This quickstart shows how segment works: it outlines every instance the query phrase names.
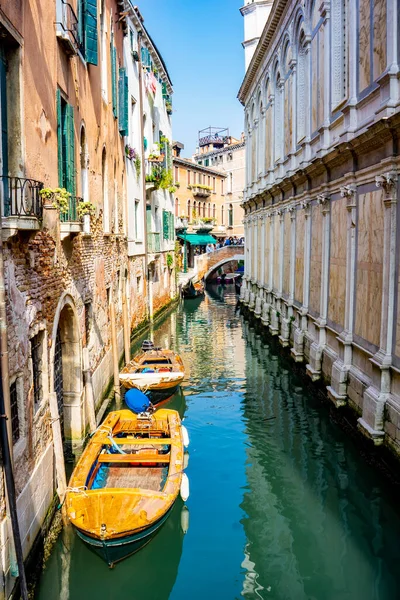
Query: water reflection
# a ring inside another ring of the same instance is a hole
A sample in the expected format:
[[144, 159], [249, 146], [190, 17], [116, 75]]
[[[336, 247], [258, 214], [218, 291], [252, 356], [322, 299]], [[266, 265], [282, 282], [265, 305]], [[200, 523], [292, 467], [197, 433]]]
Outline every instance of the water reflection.
[[292, 370], [290, 362], [283, 358], [244, 322], [243, 329], [246, 340], [246, 390], [244, 408], [248, 440], [246, 474], [248, 486], [241, 505], [246, 514], [242, 521], [248, 540], [245, 563], [252, 565], [245, 579], [242, 594], [246, 598], [307, 599], [389, 600], [399, 597], [397, 566], [400, 556], [398, 541], [400, 533], [399, 518], [394, 512], [389, 493], [376, 473], [363, 462], [342, 431], [329, 421], [328, 411], [312, 396]]
[[176, 503], [169, 518], [151, 542], [135, 555], [121, 562], [112, 570], [102, 561], [76, 536], [71, 527], [64, 529], [41, 580], [37, 598], [43, 599], [77, 600], [83, 598], [100, 598], [104, 600], [126, 599], [133, 600], [165, 600], [169, 597], [177, 576], [182, 551], [184, 535], [181, 525], [181, 515], [183, 504], [180, 498]]
[[[120, 564], [112, 571], [68, 529], [58, 541], [41, 581], [37, 597], [41, 600], [76, 600], [92, 596], [99, 600], [147, 600], [236, 600], [241, 597], [258, 600], [393, 600], [400, 598], [398, 566], [400, 562], [400, 522], [397, 502], [379, 475], [366, 464], [344, 432], [330, 421], [327, 409], [294, 371], [292, 360], [284, 358], [274, 345], [262, 338], [240, 315], [233, 286], [208, 288], [204, 299], [186, 302], [154, 328], [154, 340], [157, 345], [167, 346], [181, 353], [187, 368], [182, 394], [177, 394], [165, 406], [177, 409], [184, 418], [191, 440], [188, 472], [191, 494], [187, 504], [190, 511], [190, 525], [187, 535], [183, 536], [187, 514], [182, 516], [180, 503], [159, 533], [143, 550]], [[132, 350], [140, 348], [139, 339]]]

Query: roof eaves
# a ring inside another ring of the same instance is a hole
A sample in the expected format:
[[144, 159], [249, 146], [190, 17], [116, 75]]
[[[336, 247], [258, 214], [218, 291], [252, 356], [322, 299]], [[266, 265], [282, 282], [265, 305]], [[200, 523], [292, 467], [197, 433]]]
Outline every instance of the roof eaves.
[[287, 4], [289, 0], [275, 0], [272, 9], [257, 46], [238, 93], [237, 97], [243, 106], [244, 106], [246, 97], [259, 67], [269, 47], [277, 27]]

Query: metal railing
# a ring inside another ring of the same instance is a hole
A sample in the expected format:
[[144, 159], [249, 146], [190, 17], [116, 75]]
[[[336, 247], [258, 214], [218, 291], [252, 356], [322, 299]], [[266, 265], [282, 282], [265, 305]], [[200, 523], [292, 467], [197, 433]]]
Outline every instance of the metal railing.
[[61, 222], [79, 222], [80, 220], [77, 213], [77, 209], [78, 203], [83, 201], [82, 197], [70, 196], [68, 201], [69, 205], [67, 212], [60, 212], [60, 218]]
[[211, 194], [212, 189], [206, 189], [193, 185], [192, 188], [192, 192], [193, 196], [204, 197], [209, 197]]
[[30, 179], [20, 177], [0, 176], [3, 211], [3, 216], [10, 217], [32, 216], [41, 219], [43, 211], [42, 206], [42, 200], [39, 193], [44, 186], [42, 182]]
[[68, 38], [70, 43], [76, 50], [81, 49], [81, 42], [79, 32], [79, 25], [77, 16], [71, 4], [64, 0], [57, 0], [57, 32], [60, 37], [64, 39]]
[[161, 250], [161, 246], [160, 233], [148, 232], [147, 234], [148, 248], [148, 252], [154, 253], [162, 251]]

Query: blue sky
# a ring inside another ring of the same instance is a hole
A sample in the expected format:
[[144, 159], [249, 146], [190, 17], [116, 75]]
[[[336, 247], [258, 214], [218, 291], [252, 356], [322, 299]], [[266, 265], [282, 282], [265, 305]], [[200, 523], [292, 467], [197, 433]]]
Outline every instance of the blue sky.
[[163, 57], [168, 69], [174, 87], [173, 104], [173, 138], [185, 144], [183, 155], [188, 158], [195, 150], [199, 130], [209, 126], [228, 127], [232, 136], [239, 137], [243, 129], [243, 108], [236, 97], [244, 76], [244, 53], [241, 43], [243, 39], [243, 18], [238, 9], [244, 4], [239, 0], [143, 0], [137, 4], [144, 18], [144, 23]]

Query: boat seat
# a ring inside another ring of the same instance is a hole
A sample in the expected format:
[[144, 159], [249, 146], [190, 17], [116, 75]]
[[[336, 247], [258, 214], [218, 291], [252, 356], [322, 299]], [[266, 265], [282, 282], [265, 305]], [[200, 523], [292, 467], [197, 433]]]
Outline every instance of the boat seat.
[[135, 463], [139, 464], [148, 463], [166, 463], [170, 462], [170, 454], [163, 455], [139, 454], [136, 453], [132, 454], [109, 454], [105, 453], [98, 456], [98, 463]]
[[[113, 443], [116, 443], [118, 445], [141, 445], [139, 444], [148, 445], [170, 445], [172, 441], [170, 438], [143, 438], [139, 439], [135, 438], [113, 438]], [[112, 443], [110, 439], [106, 439], [103, 443], [105, 445], [111, 445]]]

